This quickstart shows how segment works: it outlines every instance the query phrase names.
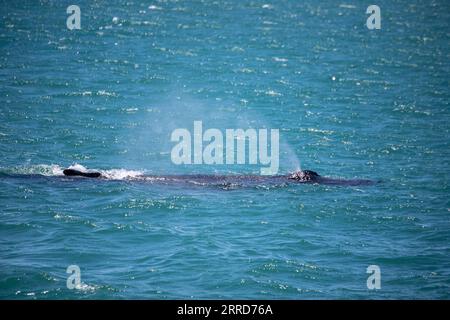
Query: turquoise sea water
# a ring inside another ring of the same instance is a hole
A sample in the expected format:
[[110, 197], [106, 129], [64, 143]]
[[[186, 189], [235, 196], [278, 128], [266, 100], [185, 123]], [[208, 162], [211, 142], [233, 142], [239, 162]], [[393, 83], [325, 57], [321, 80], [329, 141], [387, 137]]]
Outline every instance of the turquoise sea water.
[[[381, 30], [366, 29], [368, 1], [128, 1], [4, 1], [0, 6], [0, 299], [208, 298], [303, 299], [450, 298], [450, 142], [449, 75], [450, 5], [448, 1], [376, 1], [381, 10]], [[325, 176], [379, 180], [377, 185], [355, 187], [307, 185], [237, 187], [225, 190], [217, 186], [143, 184], [123, 178], [133, 174], [211, 173], [259, 173], [259, 166], [175, 166], [170, 160], [170, 133], [176, 128], [192, 128], [194, 119], [203, 121], [204, 128], [276, 128], [280, 130], [280, 173], [309, 168]], [[60, 169], [76, 163], [106, 172], [114, 180], [62, 179]], [[81, 30], [67, 30], [66, 7], [75, 3], [81, 8]], [[381, 290], [369, 290], [366, 285], [368, 265], [381, 267]], [[66, 287], [68, 265], [80, 266], [82, 285], [72, 291]]]

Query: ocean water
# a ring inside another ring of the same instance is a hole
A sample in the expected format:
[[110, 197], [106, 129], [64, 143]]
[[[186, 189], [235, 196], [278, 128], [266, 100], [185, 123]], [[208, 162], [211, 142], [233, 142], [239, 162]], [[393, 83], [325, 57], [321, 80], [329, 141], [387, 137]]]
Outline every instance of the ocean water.
[[[450, 299], [450, 124], [449, 85], [450, 3], [446, 1], [376, 1], [381, 10], [381, 30], [369, 30], [366, 25], [368, 1], [268, 1], [75, 1], [3, 1], [0, 12], [0, 299], [102, 299], [241, 298], [264, 299]], [[128, 178], [140, 174], [202, 173], [207, 174], [259, 174], [260, 165], [174, 165], [171, 160], [171, 132], [176, 128], [192, 129], [194, 120], [202, 121], [204, 128], [274, 128], [280, 131], [280, 174], [308, 168], [329, 177], [380, 181], [372, 186], [332, 186], [309, 184], [221, 188], [213, 185], [141, 183]], [[76, 164], [108, 173], [108, 179], [63, 179], [61, 169]], [[81, 30], [68, 30], [66, 7], [76, 3], [81, 9]], [[379, 265], [381, 289], [369, 290], [367, 266]], [[72, 264], [80, 267], [81, 285], [69, 290], [67, 268]]]

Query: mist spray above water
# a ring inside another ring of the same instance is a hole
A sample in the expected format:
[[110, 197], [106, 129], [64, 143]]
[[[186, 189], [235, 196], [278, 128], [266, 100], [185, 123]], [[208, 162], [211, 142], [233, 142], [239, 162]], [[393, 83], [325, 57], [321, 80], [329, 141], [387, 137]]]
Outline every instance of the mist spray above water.
[[[249, 129], [277, 129], [281, 132], [286, 132], [270, 124], [261, 112], [244, 106], [219, 100], [203, 100], [194, 98], [190, 95], [183, 93], [179, 90], [172, 90], [171, 94], [167, 95], [170, 99], [148, 106], [139, 108], [141, 114], [135, 119], [136, 123], [124, 134], [130, 137], [129, 142], [124, 147], [125, 151], [121, 155], [125, 160], [128, 169], [136, 168], [160, 174], [185, 173], [242, 173], [259, 170], [259, 166], [251, 165], [222, 165], [202, 166], [176, 165], [171, 162], [171, 151], [175, 144], [171, 139], [171, 133], [177, 129], [186, 129], [192, 132], [195, 121], [202, 121], [205, 130], [209, 128], [215, 128], [222, 130], [240, 128], [244, 130]], [[280, 134], [280, 173], [300, 170], [300, 162], [293, 148], [282, 134]]]
[[280, 147], [284, 152], [282, 153], [286, 155], [286, 159], [284, 159], [284, 162], [287, 162], [286, 169], [291, 172], [294, 172], [301, 171], [301, 165], [300, 161], [298, 157], [294, 151], [291, 145], [285, 141], [282, 140]]

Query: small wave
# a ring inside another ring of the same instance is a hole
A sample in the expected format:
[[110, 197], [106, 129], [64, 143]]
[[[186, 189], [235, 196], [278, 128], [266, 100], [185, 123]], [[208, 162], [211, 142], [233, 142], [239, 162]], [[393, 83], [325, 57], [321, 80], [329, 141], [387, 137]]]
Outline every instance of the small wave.
[[264, 9], [272, 9], [275, 7], [273, 5], [269, 4], [263, 4], [262, 7]]
[[355, 9], [356, 7], [355, 5], [345, 4], [340, 4], [339, 7], [342, 8], [351, 9]]
[[85, 283], [80, 283], [76, 285], [75, 285], [74, 289], [85, 292], [89, 291], [90, 292], [97, 291], [95, 290], [99, 289], [99, 286], [93, 285], [89, 285]]
[[114, 92], [109, 92], [105, 90], [99, 90], [98, 92], [97, 90], [97, 95], [102, 96], [108, 96], [117, 97], [118, 95]]
[[150, 10], [162, 10], [162, 7], [160, 7], [153, 5], [151, 5], [147, 8]]
[[287, 62], [288, 60], [289, 59], [277, 57], [275, 57], [272, 59], [276, 62]]
[[271, 96], [281, 96], [281, 94], [273, 90], [268, 90], [270, 91], [266, 91], [265, 94]]

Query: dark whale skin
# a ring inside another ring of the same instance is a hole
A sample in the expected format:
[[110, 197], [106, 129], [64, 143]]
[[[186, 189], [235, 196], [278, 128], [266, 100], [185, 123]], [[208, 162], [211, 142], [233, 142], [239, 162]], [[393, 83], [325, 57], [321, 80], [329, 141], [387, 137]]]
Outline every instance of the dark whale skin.
[[70, 169], [66, 169], [62, 171], [65, 176], [80, 176], [92, 178], [97, 178], [101, 177], [101, 173], [99, 172], [83, 172], [78, 170]]
[[[355, 186], [372, 185], [376, 183], [372, 180], [356, 179], [351, 180], [339, 179], [335, 179], [321, 176], [316, 172], [309, 170], [298, 171], [288, 175], [265, 176], [249, 175], [210, 175], [206, 174], [178, 175], [146, 175], [130, 178], [130, 180], [137, 181], [158, 181], [161, 183], [198, 183], [208, 185], [231, 185], [235, 184], [240, 185], [245, 185], [253, 183], [284, 183], [286, 182], [308, 184], [318, 184], [342, 186]], [[65, 169], [63, 172], [65, 176], [80, 176], [90, 178], [103, 178], [101, 172], [85, 172], [73, 169]]]

